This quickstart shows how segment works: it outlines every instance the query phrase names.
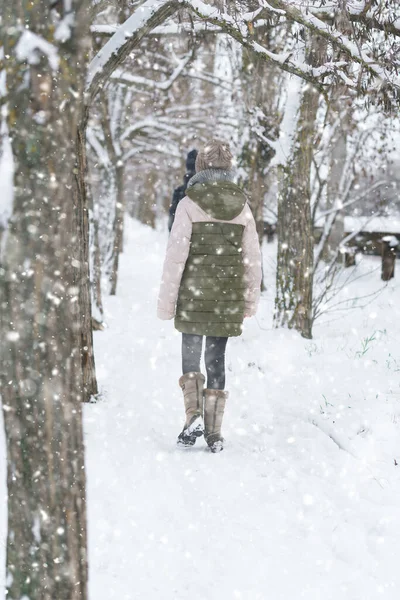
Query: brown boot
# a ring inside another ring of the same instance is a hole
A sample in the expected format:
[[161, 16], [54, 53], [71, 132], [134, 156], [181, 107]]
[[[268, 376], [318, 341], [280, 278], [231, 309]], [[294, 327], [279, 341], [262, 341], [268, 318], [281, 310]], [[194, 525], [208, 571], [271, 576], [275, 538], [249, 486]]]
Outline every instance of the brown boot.
[[186, 416], [186, 421], [183, 430], [179, 436], [177, 441], [178, 445], [189, 446], [193, 446], [197, 438], [204, 434], [203, 407], [203, 394], [205, 377], [199, 372], [191, 372], [183, 375], [179, 380], [179, 384], [183, 391]]
[[228, 392], [224, 390], [220, 390], [204, 389], [204, 410], [205, 432], [205, 439], [212, 452], [216, 453], [222, 451], [224, 439], [221, 435], [221, 429], [225, 406], [228, 396]]

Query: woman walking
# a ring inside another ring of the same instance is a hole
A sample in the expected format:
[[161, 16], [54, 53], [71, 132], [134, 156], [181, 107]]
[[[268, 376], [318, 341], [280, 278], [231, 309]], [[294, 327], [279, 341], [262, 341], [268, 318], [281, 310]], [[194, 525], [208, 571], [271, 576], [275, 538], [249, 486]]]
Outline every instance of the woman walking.
[[[183, 391], [186, 419], [184, 427], [178, 438], [178, 444], [188, 447], [193, 446], [197, 438], [203, 434], [212, 453], [223, 450], [221, 427], [228, 393], [225, 389], [225, 351], [228, 338], [241, 335], [243, 319], [254, 315], [259, 301], [261, 278], [261, 258], [255, 222], [243, 191], [233, 182], [232, 155], [228, 144], [212, 139], [198, 154], [195, 165], [196, 173], [189, 181], [185, 198], [179, 202], [168, 244], [158, 302], [158, 315], [162, 320], [175, 318], [175, 328], [182, 333], [182, 376], [178, 382]], [[204, 389], [205, 377], [199, 370], [204, 336], [205, 340], [205, 362], [208, 386]]]

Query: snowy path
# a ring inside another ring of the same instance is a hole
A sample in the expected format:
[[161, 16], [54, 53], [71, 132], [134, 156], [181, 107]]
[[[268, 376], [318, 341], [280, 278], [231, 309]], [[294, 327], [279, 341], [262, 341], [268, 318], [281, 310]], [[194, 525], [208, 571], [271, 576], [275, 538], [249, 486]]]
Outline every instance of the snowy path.
[[[94, 600], [229, 600], [339, 600], [397, 599], [400, 588], [399, 554], [400, 522], [399, 512], [400, 463], [399, 382], [400, 355], [393, 326], [399, 319], [399, 288], [392, 285], [372, 308], [345, 315], [339, 322], [316, 328], [314, 341], [306, 341], [287, 331], [270, 331], [273, 289], [265, 296], [258, 319], [247, 323], [244, 336], [229, 342], [227, 387], [231, 393], [223, 430], [228, 444], [221, 455], [209, 454], [202, 439], [192, 451], [177, 450], [174, 440], [182, 425], [183, 407], [177, 380], [180, 375], [180, 339], [170, 323], [155, 320], [155, 305], [166, 236], [129, 222], [118, 296], [107, 299], [106, 318], [110, 329], [96, 334], [97, 369], [104, 400], [85, 408], [89, 510], [90, 598]], [[364, 354], [362, 340], [378, 330]], [[273, 271], [267, 256], [266, 271], [272, 285]]]
[[[105, 300], [108, 329], [95, 335], [98, 376], [104, 399], [85, 408], [88, 492], [90, 600], [379, 600], [397, 600], [400, 588], [400, 463], [400, 352], [400, 279], [394, 280], [381, 296], [363, 310], [341, 313], [339, 320], [315, 327], [315, 339], [309, 342], [290, 332], [270, 330], [273, 292], [274, 248], [268, 246], [265, 267], [269, 290], [263, 298], [258, 317], [247, 322], [243, 337], [229, 341], [227, 386], [231, 393], [224, 425], [227, 447], [220, 455], [209, 454], [202, 439], [193, 450], [181, 451], [174, 444], [182, 425], [183, 403], [177, 381], [180, 374], [180, 337], [174, 331], [172, 322], [163, 323], [155, 318], [155, 304], [167, 236], [128, 221], [126, 251], [122, 258], [119, 296]], [[359, 296], [379, 287], [379, 271], [356, 282]], [[0, 564], [5, 565], [6, 502], [0, 505]], [[4, 441], [1, 429], [0, 496], [5, 499]], [[373, 259], [367, 259], [362, 271], [376, 266]], [[2, 568], [0, 585], [3, 589], [5, 572]]]

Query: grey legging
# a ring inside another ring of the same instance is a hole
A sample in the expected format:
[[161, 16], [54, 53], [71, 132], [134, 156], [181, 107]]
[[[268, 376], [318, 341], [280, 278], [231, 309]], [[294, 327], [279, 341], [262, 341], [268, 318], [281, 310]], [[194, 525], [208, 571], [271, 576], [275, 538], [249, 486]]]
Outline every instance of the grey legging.
[[[205, 362], [207, 374], [207, 389], [218, 389], [223, 390], [225, 386], [225, 351], [228, 337], [219, 337], [207, 336], [205, 347]], [[182, 366], [183, 374], [190, 372], [199, 372], [203, 341], [203, 336], [182, 333]]]

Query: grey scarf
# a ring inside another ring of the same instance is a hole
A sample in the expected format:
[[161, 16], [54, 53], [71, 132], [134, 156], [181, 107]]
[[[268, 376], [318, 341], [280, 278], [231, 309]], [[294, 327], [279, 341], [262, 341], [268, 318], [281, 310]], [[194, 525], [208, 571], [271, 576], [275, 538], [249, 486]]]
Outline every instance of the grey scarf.
[[235, 176], [234, 170], [227, 170], [215, 168], [210, 168], [198, 172], [188, 181], [187, 187], [191, 187], [197, 183], [202, 183], [220, 181], [233, 181]]

